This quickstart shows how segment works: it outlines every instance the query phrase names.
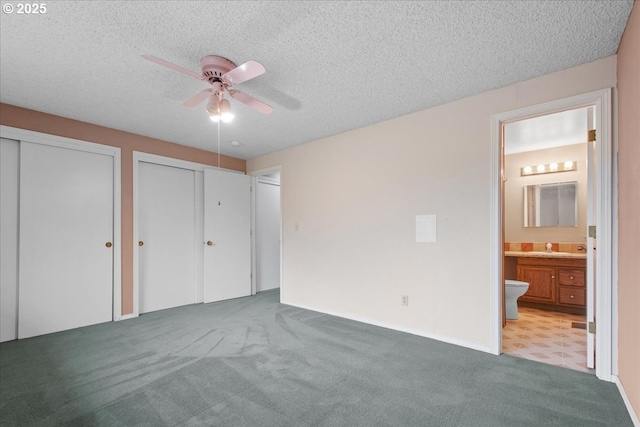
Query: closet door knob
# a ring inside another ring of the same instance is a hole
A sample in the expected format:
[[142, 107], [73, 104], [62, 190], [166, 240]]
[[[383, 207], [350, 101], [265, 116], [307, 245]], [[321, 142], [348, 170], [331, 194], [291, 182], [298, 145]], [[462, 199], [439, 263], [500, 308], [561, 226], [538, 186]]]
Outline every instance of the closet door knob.
[[112, 243], [110, 242], [106, 242], [105, 246], [108, 248], [112, 247]]
[[138, 244], [139, 246], [143, 246], [144, 244], [144, 242], [143, 241], [139, 241]]
[[213, 244], [213, 242], [212, 241], [208, 241], [205, 243], [209, 246], [212, 246]]

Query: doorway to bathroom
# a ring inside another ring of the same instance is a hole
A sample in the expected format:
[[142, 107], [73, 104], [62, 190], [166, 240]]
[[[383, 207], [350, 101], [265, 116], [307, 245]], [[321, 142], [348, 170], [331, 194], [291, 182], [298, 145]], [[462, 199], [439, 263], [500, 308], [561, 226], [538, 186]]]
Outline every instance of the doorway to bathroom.
[[[491, 341], [492, 353], [506, 353], [594, 373], [601, 379], [611, 380], [614, 343], [612, 267], [612, 174], [611, 90], [607, 89], [492, 116], [492, 147], [494, 151], [492, 185], [492, 235], [491, 266], [494, 324]], [[527, 283], [515, 309], [518, 318], [506, 319], [513, 292], [505, 292], [505, 279]], [[578, 140], [568, 139], [563, 145], [553, 141], [572, 129], [582, 135]], [[595, 130], [595, 141], [589, 141], [589, 130]], [[596, 229], [598, 236], [598, 251], [594, 250]], [[597, 313], [598, 335], [594, 334]]]
[[505, 324], [502, 330], [502, 352], [514, 356], [587, 372], [593, 372], [593, 358], [588, 358], [586, 325], [587, 281], [590, 264], [587, 259], [588, 218], [593, 216], [589, 207], [594, 195], [589, 189], [594, 180], [589, 180], [590, 165], [588, 152], [593, 142], [588, 141], [594, 127], [594, 107], [582, 107], [503, 124], [504, 154], [504, 236]]

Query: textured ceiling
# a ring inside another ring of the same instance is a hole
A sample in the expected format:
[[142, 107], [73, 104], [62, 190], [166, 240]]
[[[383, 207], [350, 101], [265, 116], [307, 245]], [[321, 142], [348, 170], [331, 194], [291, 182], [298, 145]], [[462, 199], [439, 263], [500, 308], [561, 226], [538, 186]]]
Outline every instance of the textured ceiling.
[[[416, 111], [615, 54], [633, 3], [629, 1], [440, 1], [418, 2], [335, 1], [275, 2], [147, 1], [134, 2], [80, 1], [48, 2], [45, 15], [0, 14], [0, 101], [7, 103], [212, 151], [216, 150], [216, 129], [204, 113], [204, 106], [188, 110], [180, 103], [208, 85], [144, 60], [139, 54], [150, 54], [198, 72], [200, 57], [211, 54], [227, 57], [237, 64], [256, 59], [266, 67], [266, 74], [235, 87], [273, 106], [274, 112], [266, 117], [231, 99], [236, 119], [221, 129], [221, 153], [247, 159]], [[237, 148], [230, 145], [235, 139], [242, 144]]]

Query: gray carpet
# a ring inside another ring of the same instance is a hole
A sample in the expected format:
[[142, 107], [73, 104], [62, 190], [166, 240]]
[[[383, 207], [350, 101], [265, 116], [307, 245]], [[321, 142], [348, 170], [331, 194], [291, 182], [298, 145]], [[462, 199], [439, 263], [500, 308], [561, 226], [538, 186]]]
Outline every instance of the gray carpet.
[[0, 344], [0, 423], [4, 426], [100, 425], [109, 426], [495, 426], [632, 426], [631, 421], [615, 385], [597, 380], [593, 375], [506, 356], [495, 356], [407, 334], [279, 304], [278, 290], [226, 302], [188, 306], [147, 314], [133, 319]]

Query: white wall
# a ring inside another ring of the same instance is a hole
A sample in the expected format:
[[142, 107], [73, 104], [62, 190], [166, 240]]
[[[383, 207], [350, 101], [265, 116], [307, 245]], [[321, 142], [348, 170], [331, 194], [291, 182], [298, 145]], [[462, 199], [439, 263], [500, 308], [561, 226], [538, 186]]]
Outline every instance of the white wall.
[[[283, 282], [281, 292], [283, 302], [406, 330], [488, 351], [490, 343], [490, 288], [489, 277], [491, 158], [490, 117], [494, 114], [614, 86], [616, 82], [616, 57], [612, 56], [584, 65], [331, 137], [247, 161], [247, 173], [282, 164], [281, 182], [283, 225]], [[415, 244], [415, 218], [417, 214], [437, 214], [437, 244]], [[401, 295], [409, 295], [409, 307], [400, 306]]]

